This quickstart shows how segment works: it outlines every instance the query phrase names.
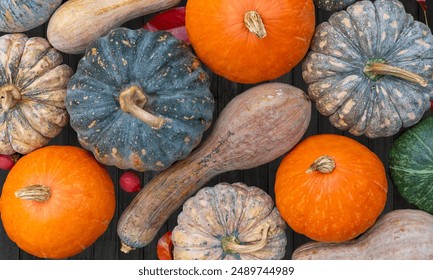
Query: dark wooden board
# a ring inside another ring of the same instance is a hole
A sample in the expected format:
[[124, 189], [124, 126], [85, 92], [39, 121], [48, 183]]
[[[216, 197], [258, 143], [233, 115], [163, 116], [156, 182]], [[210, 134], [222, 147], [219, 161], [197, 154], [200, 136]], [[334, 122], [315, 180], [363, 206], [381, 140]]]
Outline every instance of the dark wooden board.
[[[116, 231], [117, 221], [123, 211], [136, 194], [127, 193], [118, 188], [118, 180], [123, 171], [113, 167], [107, 167], [115, 185], [117, 201], [117, 206], [115, 215], [107, 230], [93, 245], [70, 259], [83, 259], [87, 260], [96, 259], [157, 259], [156, 250], [156, 240], [167, 231], [172, 229], [178, 224], [176, 220], [181, 208], [175, 212], [160, 230], [155, 240], [147, 247], [126, 254], [119, 252], [120, 244]], [[272, 162], [250, 170], [228, 172], [220, 175], [208, 182], [205, 186], [212, 186], [220, 182], [243, 182], [248, 185], [260, 187], [274, 197], [273, 187], [275, 180], [275, 174], [281, 159], [280, 158]], [[369, 148], [381, 158], [388, 172], [388, 153], [396, 136], [371, 140], [365, 137], [355, 137], [334, 128], [329, 122], [327, 118], [320, 115], [313, 106], [311, 122], [304, 138], [311, 135], [329, 133], [346, 135], [355, 139]], [[216, 100], [214, 120], [232, 98], [253, 85], [236, 84], [218, 76], [207, 70], [211, 79], [210, 88]], [[7, 236], [0, 223], [0, 260], [11, 259], [38, 259], [19, 249]], [[383, 213], [396, 209], [415, 208], [403, 199], [394, 188], [388, 176], [389, 188], [388, 200]], [[301, 76], [301, 68], [299, 64], [289, 73], [275, 80], [293, 85], [306, 91], [307, 87]], [[72, 145], [79, 146], [75, 131], [68, 125], [63, 130], [61, 134], [51, 141], [49, 145]], [[285, 259], [290, 259], [293, 250], [310, 239], [306, 237], [295, 233], [288, 227], [287, 232], [288, 242]], [[413, 15], [415, 19], [425, 22], [423, 11], [415, 0], [402, 0], [407, 12]], [[152, 15], [148, 15], [123, 24], [123, 26], [133, 29], [141, 27]], [[47, 23], [25, 33], [29, 36], [46, 37]], [[75, 70], [82, 55], [64, 55], [64, 61]], [[332, 13], [316, 10], [316, 22], [319, 23], [327, 20]], [[153, 172], [140, 173], [143, 186], [157, 173]], [[428, 21], [433, 24], [433, 5], [429, 6]], [[7, 175], [7, 171], [0, 171], [0, 189]], [[186, 1], [182, 1], [180, 5], [184, 5]], [[431, 111], [425, 114], [431, 115]]]

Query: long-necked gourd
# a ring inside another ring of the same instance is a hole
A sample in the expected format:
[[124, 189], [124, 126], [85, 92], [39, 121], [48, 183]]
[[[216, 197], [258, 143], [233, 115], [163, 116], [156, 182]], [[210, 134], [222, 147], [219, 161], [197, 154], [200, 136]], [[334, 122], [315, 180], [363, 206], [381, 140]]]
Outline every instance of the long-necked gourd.
[[309, 124], [311, 116], [311, 103], [303, 91], [290, 85], [279, 83], [267, 83], [249, 89], [231, 100], [223, 110], [215, 124], [211, 133], [204, 143], [186, 159], [178, 162], [153, 178], [138, 194], [123, 213], [118, 223], [118, 234], [122, 242], [122, 251], [127, 252], [135, 248], [144, 247], [152, 241], [160, 228], [175, 210], [179, 208], [185, 201], [213, 177], [227, 171], [253, 168], [272, 161], [290, 150], [303, 136]]

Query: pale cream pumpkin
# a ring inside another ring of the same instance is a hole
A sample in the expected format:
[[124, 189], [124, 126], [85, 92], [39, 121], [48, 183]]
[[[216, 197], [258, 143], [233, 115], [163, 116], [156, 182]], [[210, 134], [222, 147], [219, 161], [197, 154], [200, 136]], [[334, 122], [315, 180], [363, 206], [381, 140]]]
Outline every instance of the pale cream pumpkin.
[[234, 259], [282, 259], [285, 253], [285, 247], [287, 243], [285, 232], [286, 224], [282, 219], [271, 198], [265, 191], [256, 187], [249, 187], [242, 183], [220, 183], [213, 187], [207, 187], [200, 190], [196, 195], [185, 202], [183, 210], [178, 217], [178, 224], [174, 229], [172, 235], [174, 259], [223, 259], [227, 260]]
[[46, 39], [37, 37], [28, 38], [25, 34], [8, 34], [0, 37], [0, 154], [12, 154], [16, 153], [25, 154], [43, 146], [60, 133], [63, 126], [67, 124], [69, 119], [65, 106], [66, 86], [73, 72], [69, 66], [62, 64], [62, 55], [50, 45]]

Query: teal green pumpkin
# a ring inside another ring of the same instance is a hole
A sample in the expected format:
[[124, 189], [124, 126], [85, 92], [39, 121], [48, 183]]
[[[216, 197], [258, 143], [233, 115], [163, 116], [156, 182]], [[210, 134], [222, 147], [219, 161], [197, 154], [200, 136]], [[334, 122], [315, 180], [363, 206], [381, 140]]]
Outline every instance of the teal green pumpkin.
[[397, 139], [391, 148], [389, 161], [390, 175], [397, 189], [403, 198], [420, 209], [428, 212], [433, 213], [433, 116], [422, 119], [418, 124], [401, 134]]
[[201, 140], [203, 133], [211, 124], [214, 107], [214, 100], [209, 88], [209, 78], [198, 60], [192, 53], [190, 47], [167, 32], [150, 32], [142, 29], [132, 30], [125, 28], [117, 28], [88, 47], [85, 55], [80, 61], [76, 73], [69, 82], [66, 99], [66, 107], [69, 114], [71, 126], [77, 133], [81, 145], [94, 153], [95, 157], [103, 164], [116, 166], [122, 169], [134, 169], [139, 171], [154, 170], [159, 171], [167, 168], [175, 161], [186, 158]]
[[15, 32], [23, 32], [36, 27], [48, 21], [48, 20], [51, 15], [62, 2], [62, 0], [0, 0], [0, 32], [6, 32], [10, 33]]

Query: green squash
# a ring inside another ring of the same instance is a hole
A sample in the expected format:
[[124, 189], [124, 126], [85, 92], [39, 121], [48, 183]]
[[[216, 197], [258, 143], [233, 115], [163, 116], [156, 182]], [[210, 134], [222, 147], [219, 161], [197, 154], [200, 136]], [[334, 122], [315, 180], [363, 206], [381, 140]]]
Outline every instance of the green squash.
[[433, 116], [425, 118], [416, 125], [403, 133], [396, 140], [391, 149], [389, 159], [389, 165], [391, 178], [402, 197], [412, 204], [425, 211], [433, 213]]
[[27, 31], [40, 25], [47, 22], [52, 13], [59, 7], [63, 0], [0, 0], [0, 32], [6, 32], [10, 33], [15, 32], [22, 32]]
[[143, 29], [131, 30], [124, 28], [117, 28], [90, 45], [87, 49], [84, 57], [80, 60], [76, 74], [70, 79], [66, 99], [66, 107], [70, 115], [71, 126], [77, 133], [81, 145], [94, 153], [95, 157], [103, 164], [116, 166], [122, 169], [134, 169], [139, 171], [154, 170], [159, 171], [167, 168], [175, 161], [186, 158], [192, 150], [201, 140], [203, 132], [210, 126], [214, 108], [214, 100], [209, 88], [209, 77], [201, 67], [199, 61], [192, 53], [190, 47], [167, 32], [150, 32]]
[[337, 128], [355, 135], [364, 135], [371, 138], [391, 136], [399, 132], [402, 127], [410, 127], [417, 123], [430, 107], [430, 101], [433, 97], [433, 37], [429, 28], [424, 24], [414, 20], [412, 16], [406, 13], [403, 4], [396, 0], [378, 0], [374, 1], [359, 1], [350, 6], [346, 10], [334, 13], [327, 22], [318, 25], [312, 41], [311, 48], [302, 65], [303, 77], [308, 85], [308, 93], [321, 114], [329, 117], [330, 122]]
[[315, 5], [320, 9], [326, 11], [336, 11], [341, 10], [356, 2], [356, 0], [314, 0]]

